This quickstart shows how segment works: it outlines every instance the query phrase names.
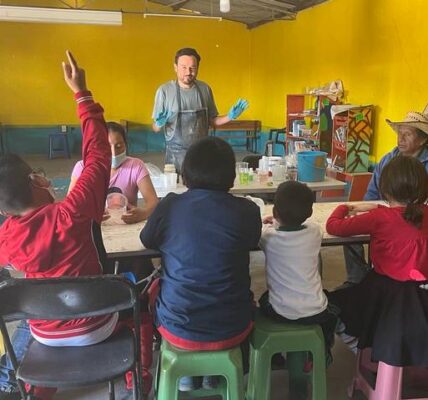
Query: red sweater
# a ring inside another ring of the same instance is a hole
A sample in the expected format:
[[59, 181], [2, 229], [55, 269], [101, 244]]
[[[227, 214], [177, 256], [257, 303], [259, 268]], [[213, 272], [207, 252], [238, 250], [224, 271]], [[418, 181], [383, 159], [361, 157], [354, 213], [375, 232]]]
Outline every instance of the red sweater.
[[428, 207], [424, 205], [424, 218], [421, 230], [403, 219], [404, 207], [386, 207], [380, 205], [374, 210], [354, 216], [347, 217], [348, 209], [347, 205], [341, 205], [336, 208], [327, 221], [326, 228], [328, 233], [337, 236], [349, 236], [365, 234], [370, 234], [370, 256], [376, 272], [399, 281], [405, 281], [409, 280], [422, 281], [428, 279]]
[[[100, 275], [102, 270], [92, 235], [92, 222], [101, 223], [109, 181], [111, 164], [111, 154], [102, 107], [93, 100], [90, 92], [80, 92], [75, 95], [78, 106], [78, 113], [81, 123], [83, 138], [83, 146], [82, 150], [85, 167], [80, 178], [71, 192], [63, 201], [42, 206], [22, 217], [9, 217], [0, 228], [0, 265], [11, 265], [17, 270], [24, 271], [26, 278], [46, 278], [50, 277]], [[70, 337], [90, 332], [107, 322], [105, 317], [98, 317], [68, 321], [30, 321], [31, 328], [40, 336], [52, 338]]]

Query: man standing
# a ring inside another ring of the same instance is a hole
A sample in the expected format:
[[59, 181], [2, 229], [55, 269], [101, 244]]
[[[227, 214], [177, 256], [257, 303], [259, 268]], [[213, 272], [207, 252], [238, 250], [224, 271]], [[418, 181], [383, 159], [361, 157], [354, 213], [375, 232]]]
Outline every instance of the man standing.
[[[393, 158], [399, 155], [404, 155], [418, 158], [424, 165], [428, 172], [428, 104], [422, 113], [418, 112], [409, 112], [403, 122], [396, 122], [386, 121], [397, 134], [397, 146], [390, 152], [385, 155], [376, 166], [371, 180], [363, 200], [381, 200], [379, 188], [379, 182], [381, 173], [385, 165]], [[347, 279], [343, 286], [348, 286], [358, 283], [363, 279], [370, 268], [369, 264], [365, 262], [364, 249], [362, 245], [354, 245], [350, 246], [344, 246], [344, 252], [347, 274]]]
[[166, 143], [166, 153], [165, 162], [174, 164], [178, 172], [180, 172], [185, 153], [192, 143], [200, 137], [208, 135], [209, 126], [220, 126], [239, 117], [248, 107], [248, 101], [239, 99], [236, 104], [232, 107], [227, 115], [219, 116], [210, 87], [204, 82], [197, 80], [198, 69], [201, 58], [194, 48], [184, 48], [176, 51], [174, 67], [178, 80], [172, 80], [160, 86], [156, 93], [153, 114], [153, 130], [158, 133], [164, 127]]

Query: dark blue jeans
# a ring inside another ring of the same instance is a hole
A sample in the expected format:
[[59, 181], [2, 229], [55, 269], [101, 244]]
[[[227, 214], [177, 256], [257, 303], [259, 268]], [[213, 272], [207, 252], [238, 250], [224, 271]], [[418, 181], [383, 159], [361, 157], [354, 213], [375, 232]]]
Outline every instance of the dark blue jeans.
[[[20, 321], [13, 335], [11, 340], [18, 362], [21, 361], [24, 355], [33, 339], [31, 335], [27, 321]], [[0, 392], [15, 392], [19, 391], [16, 380], [15, 374], [9, 357], [4, 353], [0, 358]]]

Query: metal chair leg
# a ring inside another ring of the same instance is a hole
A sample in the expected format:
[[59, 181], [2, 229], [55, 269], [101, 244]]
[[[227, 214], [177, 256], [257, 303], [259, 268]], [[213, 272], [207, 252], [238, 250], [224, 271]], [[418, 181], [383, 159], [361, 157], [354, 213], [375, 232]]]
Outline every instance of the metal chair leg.
[[115, 400], [115, 396], [114, 381], [112, 380], [110, 381], [109, 382], [109, 400]]

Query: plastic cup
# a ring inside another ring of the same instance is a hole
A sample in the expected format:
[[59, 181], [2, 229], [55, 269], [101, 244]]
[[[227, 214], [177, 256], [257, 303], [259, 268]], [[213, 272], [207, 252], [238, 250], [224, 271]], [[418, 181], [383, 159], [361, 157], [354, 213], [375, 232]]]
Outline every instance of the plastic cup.
[[258, 173], [258, 179], [260, 183], [267, 183], [268, 181], [269, 176], [269, 172], [266, 170], [259, 170]]
[[277, 182], [281, 182], [285, 181], [286, 177], [286, 166], [282, 164], [278, 164], [278, 165], [273, 166], [272, 171], [272, 177], [273, 181]]
[[242, 185], [247, 185], [249, 182], [249, 172], [248, 168], [240, 168], [239, 173], [239, 183]]
[[248, 169], [249, 167], [249, 166], [248, 162], [236, 162], [236, 172], [238, 173], [240, 169]]
[[106, 207], [107, 211], [110, 216], [110, 221], [118, 223], [122, 221], [121, 217], [127, 210], [128, 200], [123, 194], [119, 193], [110, 193], [106, 199]]
[[287, 170], [287, 180], [293, 181], [297, 181], [298, 174], [297, 172], [297, 168], [289, 167]]
[[239, 184], [243, 185], [247, 185], [249, 182], [249, 172], [248, 163], [246, 162], [237, 162], [236, 165], [236, 173], [239, 178]]

